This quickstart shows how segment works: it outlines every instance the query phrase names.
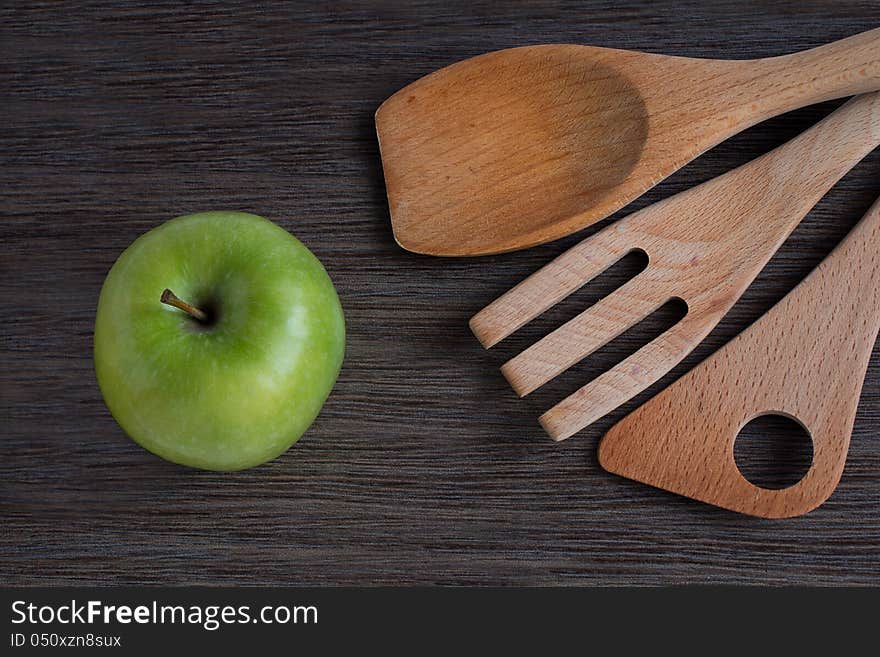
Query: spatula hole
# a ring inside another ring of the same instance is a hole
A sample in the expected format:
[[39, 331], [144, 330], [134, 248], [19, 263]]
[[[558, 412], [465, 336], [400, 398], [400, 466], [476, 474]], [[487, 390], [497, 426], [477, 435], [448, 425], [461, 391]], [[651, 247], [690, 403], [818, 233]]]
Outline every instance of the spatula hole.
[[813, 442], [807, 430], [798, 422], [790, 417], [778, 414], [766, 414], [754, 419], [744, 426], [738, 435], [734, 445], [734, 460], [740, 472], [749, 482], [761, 488], [775, 490], [787, 488], [796, 484], [804, 477], [811, 467], [813, 458]]

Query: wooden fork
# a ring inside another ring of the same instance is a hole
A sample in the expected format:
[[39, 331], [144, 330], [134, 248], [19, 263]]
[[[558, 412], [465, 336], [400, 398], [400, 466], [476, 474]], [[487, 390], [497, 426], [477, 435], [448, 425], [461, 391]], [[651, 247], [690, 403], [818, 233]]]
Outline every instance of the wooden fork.
[[773, 151], [726, 174], [636, 212], [573, 247], [479, 312], [470, 320], [470, 328], [484, 347], [488, 349], [575, 291], [630, 252], [642, 249], [649, 258], [647, 268], [627, 283], [504, 364], [501, 371], [520, 397], [542, 386], [649, 315], [669, 300], [679, 298], [687, 304], [687, 315], [672, 328], [544, 413], [538, 421], [556, 442], [568, 438], [656, 382], [686, 356], [714, 328], [805, 215], [840, 178], [880, 143], [880, 91], [854, 98], [811, 129]]

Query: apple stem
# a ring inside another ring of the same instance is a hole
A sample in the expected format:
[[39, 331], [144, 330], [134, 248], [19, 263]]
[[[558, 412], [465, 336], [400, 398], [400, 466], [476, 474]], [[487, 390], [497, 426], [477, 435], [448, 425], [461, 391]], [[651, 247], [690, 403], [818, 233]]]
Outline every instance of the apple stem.
[[179, 309], [187, 313], [195, 319], [201, 322], [207, 322], [208, 316], [204, 311], [178, 298], [171, 290], [166, 288], [162, 293], [160, 299], [161, 302]]

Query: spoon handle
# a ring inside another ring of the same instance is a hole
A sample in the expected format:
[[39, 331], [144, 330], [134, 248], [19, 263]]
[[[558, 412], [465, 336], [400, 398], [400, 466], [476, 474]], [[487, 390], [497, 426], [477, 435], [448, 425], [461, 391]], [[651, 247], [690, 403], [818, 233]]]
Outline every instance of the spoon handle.
[[880, 88], [880, 27], [872, 30], [806, 51], [754, 61], [752, 82], [766, 86], [760, 113], [768, 117], [827, 100], [874, 91]]

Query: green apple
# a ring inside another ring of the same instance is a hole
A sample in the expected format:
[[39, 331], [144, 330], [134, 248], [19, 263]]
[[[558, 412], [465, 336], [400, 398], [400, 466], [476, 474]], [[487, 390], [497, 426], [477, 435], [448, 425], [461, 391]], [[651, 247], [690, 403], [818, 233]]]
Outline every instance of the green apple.
[[237, 212], [208, 212], [176, 218], [146, 233], [129, 246], [112, 267], [101, 290], [96, 317], [94, 355], [98, 385], [113, 416], [130, 437], [149, 451], [176, 463], [209, 470], [236, 470], [255, 466], [282, 454], [302, 435], [316, 417], [335, 383], [345, 351], [345, 326], [341, 306], [333, 284], [320, 262], [304, 245], [279, 226], [259, 216]]

